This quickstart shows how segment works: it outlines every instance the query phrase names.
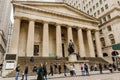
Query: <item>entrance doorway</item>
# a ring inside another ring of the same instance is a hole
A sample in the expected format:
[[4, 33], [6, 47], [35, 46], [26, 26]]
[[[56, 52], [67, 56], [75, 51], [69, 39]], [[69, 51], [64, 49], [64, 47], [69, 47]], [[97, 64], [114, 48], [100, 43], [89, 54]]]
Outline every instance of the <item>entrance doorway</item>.
[[64, 46], [63, 42], [62, 45], [62, 56], [65, 57]]

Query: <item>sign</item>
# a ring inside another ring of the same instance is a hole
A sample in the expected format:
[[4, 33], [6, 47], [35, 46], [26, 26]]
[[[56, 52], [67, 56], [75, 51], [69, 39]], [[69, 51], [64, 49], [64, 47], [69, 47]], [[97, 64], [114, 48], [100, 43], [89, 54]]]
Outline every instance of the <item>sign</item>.
[[15, 62], [13, 61], [6, 61], [6, 64], [5, 69], [14, 69], [15, 66]]
[[116, 44], [112, 45], [112, 49], [115, 50], [120, 50], [120, 43], [118, 44]]

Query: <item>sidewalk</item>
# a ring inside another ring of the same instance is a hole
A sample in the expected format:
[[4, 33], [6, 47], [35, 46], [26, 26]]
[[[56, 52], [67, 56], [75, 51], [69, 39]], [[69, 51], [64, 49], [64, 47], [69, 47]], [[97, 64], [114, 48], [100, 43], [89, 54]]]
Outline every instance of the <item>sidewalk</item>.
[[[49, 79], [58, 78], [65, 78], [64, 74], [63, 73], [61, 74], [55, 74], [52, 76], [48, 76]], [[90, 72], [90, 75], [101, 75], [99, 71], [92, 71], [94, 72]], [[8, 78], [4, 78], [0, 77], [0, 80], [15, 80], [15, 78], [14, 77]], [[28, 80], [36, 80], [37, 76], [30, 76], [29, 75]], [[104, 71], [103, 70], [103, 74], [109, 74], [111, 72], [108, 70]], [[81, 72], [77, 73], [76, 72], [76, 76], [81, 76]], [[69, 72], [68, 74], [67, 72], [67, 76], [65, 77], [71, 77]], [[112, 72], [114, 73], [118, 73], [120, 71], [114, 71], [116, 72]], [[19, 77], [19, 80], [21, 80], [21, 77]], [[74, 75], [73, 77], [75, 77]]]

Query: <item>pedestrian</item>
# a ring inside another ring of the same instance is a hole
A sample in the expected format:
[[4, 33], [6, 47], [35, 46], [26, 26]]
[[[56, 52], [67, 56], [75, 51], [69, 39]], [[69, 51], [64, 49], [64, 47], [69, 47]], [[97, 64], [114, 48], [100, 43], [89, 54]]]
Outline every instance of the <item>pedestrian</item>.
[[74, 77], [76, 74], [75, 69], [75, 65], [73, 63], [73, 73]]
[[116, 67], [115, 63], [112, 64], [113, 66], [114, 71], [116, 71]]
[[33, 70], [33, 72], [37, 72], [37, 67], [38, 66], [34, 65]]
[[47, 67], [47, 62], [43, 64], [43, 75], [45, 80], [48, 80], [47, 75], [47, 70], [46, 65]]
[[24, 72], [25, 80], [28, 80], [28, 66], [26, 66]]
[[37, 73], [38, 77], [37, 75], [37, 80], [44, 80], [43, 74], [43, 70], [42, 66], [43, 66], [41, 63], [39, 67], [38, 68]]
[[51, 62], [50, 67], [50, 71], [48, 75], [52, 74], [50, 75], [53, 76], [53, 67]]
[[18, 64], [16, 68], [16, 75], [15, 80], [18, 80], [18, 78], [20, 70], [20, 65]]
[[59, 64], [58, 67], [59, 74], [61, 74], [61, 64]]
[[109, 69], [112, 74], [112, 72], [113, 66], [111, 65], [113, 64], [109, 64]]
[[68, 76], [66, 74], [67, 67], [65, 63], [64, 64], [63, 66], [64, 70], [64, 76]]
[[70, 74], [72, 77], [74, 73], [73, 72], [73, 66], [74, 65], [70, 64]]
[[22, 74], [22, 79], [20, 80], [24, 80], [24, 70]]
[[85, 69], [83, 64], [81, 64], [80, 67], [82, 75], [83, 76], [85, 76]]
[[56, 72], [57, 68], [57, 63], [55, 63], [54, 66], [54, 74], [58, 73]]
[[86, 74], [87, 75], [89, 76], [88, 66], [85, 62], [84, 67]]
[[102, 68], [103, 70], [102, 65], [100, 62], [99, 65], [100, 74], [102, 74]]

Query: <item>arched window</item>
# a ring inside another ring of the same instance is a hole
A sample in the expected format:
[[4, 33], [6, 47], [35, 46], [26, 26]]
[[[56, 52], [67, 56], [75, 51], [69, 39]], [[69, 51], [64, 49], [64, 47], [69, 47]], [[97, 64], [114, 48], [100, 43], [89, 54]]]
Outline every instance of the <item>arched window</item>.
[[105, 39], [103, 38], [104, 37], [100, 38], [100, 40], [103, 48], [105, 45]]
[[115, 41], [114, 36], [115, 35], [111, 34], [110, 33], [109, 38], [111, 42], [111, 44], [115, 44]]

